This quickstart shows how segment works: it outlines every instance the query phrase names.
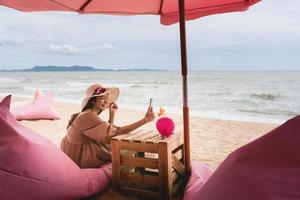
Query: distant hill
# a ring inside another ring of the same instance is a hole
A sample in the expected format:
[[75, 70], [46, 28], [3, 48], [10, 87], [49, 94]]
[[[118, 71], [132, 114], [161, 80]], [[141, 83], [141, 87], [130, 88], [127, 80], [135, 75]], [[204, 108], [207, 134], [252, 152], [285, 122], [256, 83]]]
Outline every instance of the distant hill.
[[9, 70], [0, 70], [0, 71], [5, 72], [57, 72], [72, 71], [70, 72], [79, 71], [164, 71], [166, 70], [150, 69], [146, 68], [138, 69], [140, 68], [126, 69], [102, 69], [96, 68], [89, 66], [73, 66], [69, 67], [65, 66], [35, 66], [35, 67], [27, 69]]
[[32, 71], [36, 72], [45, 71], [98, 71], [98, 70], [92, 67], [88, 66], [74, 66], [70, 67], [60, 66], [36, 66], [34, 67], [29, 69], [19, 70], [22, 71]]

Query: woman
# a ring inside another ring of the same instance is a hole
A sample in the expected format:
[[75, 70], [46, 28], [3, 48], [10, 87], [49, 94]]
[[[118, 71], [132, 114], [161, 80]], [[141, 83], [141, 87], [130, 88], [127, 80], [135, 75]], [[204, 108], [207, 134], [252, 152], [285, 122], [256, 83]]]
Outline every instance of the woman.
[[[119, 88], [105, 88], [98, 84], [94, 84], [89, 86], [86, 92], [86, 96], [82, 102], [82, 111], [72, 115], [67, 127], [67, 134], [63, 139], [61, 143], [61, 148], [80, 168], [96, 168], [107, 162], [111, 161], [111, 153], [110, 142], [112, 137], [121, 134], [126, 134], [149, 122], [154, 120], [154, 114], [150, 106], [144, 117], [140, 120], [126, 126], [118, 127], [114, 125], [114, 117], [118, 107], [115, 102], [119, 95]], [[103, 121], [98, 115], [107, 108], [109, 108], [109, 118], [108, 122]]]

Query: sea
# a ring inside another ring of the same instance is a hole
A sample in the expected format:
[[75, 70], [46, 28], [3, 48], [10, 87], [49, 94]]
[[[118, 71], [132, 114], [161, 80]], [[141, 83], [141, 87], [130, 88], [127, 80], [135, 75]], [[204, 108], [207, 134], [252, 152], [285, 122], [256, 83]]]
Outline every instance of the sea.
[[[300, 114], [300, 71], [211, 71], [190, 71], [188, 77], [188, 92], [190, 112], [191, 116], [220, 119], [257, 122], [276, 123], [281, 123], [299, 114]], [[37, 89], [43, 93], [50, 92], [53, 94], [55, 100], [70, 103], [80, 103], [88, 86], [93, 83], [99, 83], [105, 86], [112, 87], [119, 87], [121, 92], [118, 101], [119, 107], [137, 110], [146, 110], [151, 97], [153, 101], [154, 112], [158, 112], [160, 106], [164, 107], [167, 114], [182, 114], [182, 81], [181, 72], [177, 71], [98, 71], [96, 72], [0, 72], [0, 92], [1, 96], [9, 94], [18, 97], [32, 97]]]

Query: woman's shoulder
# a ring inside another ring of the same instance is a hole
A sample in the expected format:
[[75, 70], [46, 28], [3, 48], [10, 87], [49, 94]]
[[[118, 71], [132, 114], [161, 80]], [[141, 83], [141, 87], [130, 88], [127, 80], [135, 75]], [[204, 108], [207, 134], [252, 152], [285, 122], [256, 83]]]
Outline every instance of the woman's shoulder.
[[86, 119], [86, 118], [90, 120], [93, 119], [102, 121], [100, 117], [94, 112], [90, 111], [83, 111], [82, 113], [81, 111], [77, 117], [79, 119]]
[[82, 126], [86, 127], [87, 126], [91, 126], [105, 122], [95, 113], [90, 111], [85, 111], [81, 112], [77, 117], [76, 122], [79, 126], [83, 127]]
[[79, 113], [78, 117], [85, 117], [92, 116], [90, 117], [97, 116], [97, 114], [89, 110], [85, 110], [87, 111], [83, 111]]

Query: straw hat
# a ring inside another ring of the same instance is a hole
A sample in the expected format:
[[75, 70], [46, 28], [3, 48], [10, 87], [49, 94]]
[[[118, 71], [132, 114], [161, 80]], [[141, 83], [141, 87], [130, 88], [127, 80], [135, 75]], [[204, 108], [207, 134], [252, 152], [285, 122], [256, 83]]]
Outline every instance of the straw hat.
[[107, 104], [107, 105], [105, 108], [105, 109], [109, 107], [114, 101], [116, 101], [119, 96], [119, 88], [106, 88], [99, 84], [93, 84], [89, 86], [86, 91], [86, 95], [84, 99], [82, 101], [82, 109], [86, 106], [89, 100], [93, 97], [108, 95]]

